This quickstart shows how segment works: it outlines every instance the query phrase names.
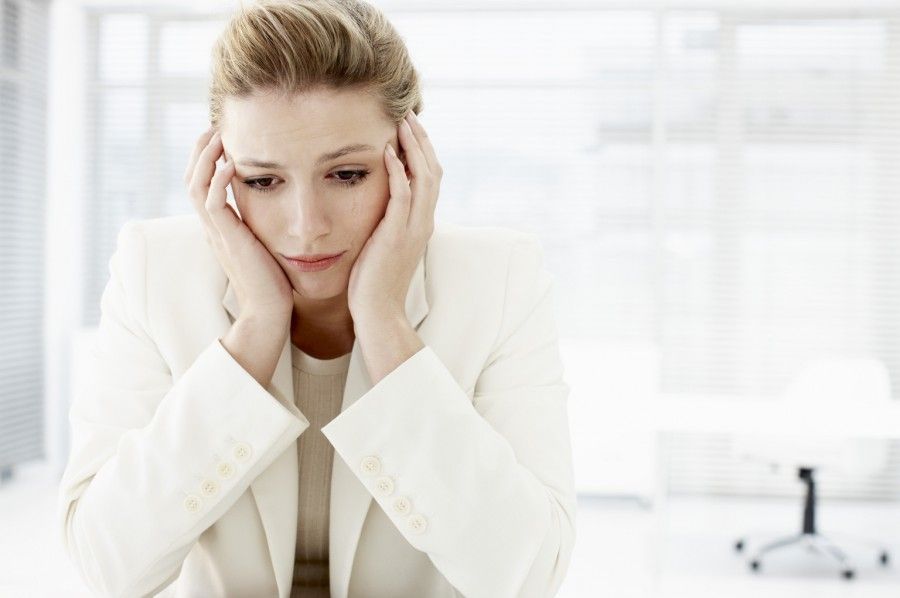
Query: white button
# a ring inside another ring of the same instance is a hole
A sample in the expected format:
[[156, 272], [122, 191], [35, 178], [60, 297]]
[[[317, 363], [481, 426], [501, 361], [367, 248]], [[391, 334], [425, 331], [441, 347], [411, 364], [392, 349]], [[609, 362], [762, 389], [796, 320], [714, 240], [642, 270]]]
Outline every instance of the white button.
[[414, 513], [407, 520], [408, 529], [414, 533], [420, 534], [425, 531], [427, 525], [427, 521], [425, 517], [418, 513]]
[[234, 466], [230, 462], [224, 461], [217, 464], [217, 471], [219, 476], [224, 479], [230, 478], [234, 472]]
[[379, 493], [384, 496], [388, 496], [392, 494], [394, 489], [394, 485], [393, 481], [390, 477], [386, 476], [381, 476], [376, 482], [376, 487]]
[[411, 508], [411, 502], [407, 497], [403, 496], [398, 496], [393, 502], [393, 508], [396, 513], [402, 514], [406, 514], [410, 512]]
[[243, 461], [250, 457], [252, 452], [251, 448], [248, 444], [244, 442], [240, 442], [234, 446], [232, 451], [234, 458], [238, 461]]
[[361, 469], [365, 474], [370, 475], [375, 475], [381, 472], [381, 462], [377, 456], [367, 456], [362, 459], [361, 464]]
[[200, 487], [201, 491], [204, 496], [213, 496], [217, 492], [219, 487], [217, 481], [207, 479], [202, 482]]
[[183, 505], [188, 512], [197, 512], [201, 508], [202, 504], [202, 500], [198, 497], [194, 495], [190, 495], [185, 498]]

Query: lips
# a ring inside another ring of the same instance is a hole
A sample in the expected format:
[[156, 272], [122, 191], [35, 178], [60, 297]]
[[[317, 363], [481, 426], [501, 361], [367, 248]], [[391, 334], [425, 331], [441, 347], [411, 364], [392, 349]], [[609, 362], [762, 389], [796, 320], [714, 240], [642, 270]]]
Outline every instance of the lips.
[[289, 259], [299, 261], [307, 263], [313, 263], [321, 261], [335, 257], [342, 254], [344, 252], [337, 252], [339, 253], [325, 254], [314, 254], [291, 256], [283, 256]]

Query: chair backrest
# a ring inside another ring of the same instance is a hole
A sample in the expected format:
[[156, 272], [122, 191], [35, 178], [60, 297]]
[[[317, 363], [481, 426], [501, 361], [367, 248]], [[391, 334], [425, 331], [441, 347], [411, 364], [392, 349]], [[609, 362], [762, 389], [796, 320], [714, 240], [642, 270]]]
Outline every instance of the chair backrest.
[[[891, 383], [889, 369], [880, 359], [865, 357], [832, 357], [818, 359], [808, 362], [788, 385], [784, 392], [784, 400], [797, 405], [808, 405], [812, 408], [833, 405], [874, 405], [891, 400]], [[843, 441], [840, 445], [819, 441], [819, 451], [825, 453], [824, 447], [841, 447], [837, 454], [837, 466], [845, 475], [863, 478], [879, 473], [887, 463], [891, 446], [888, 440], [855, 438]]]
[[[884, 363], [878, 359], [863, 357], [830, 357], [811, 360], [804, 365], [783, 391], [782, 398], [785, 406], [799, 407], [794, 413], [808, 409], [812, 411], [842, 405], [871, 405], [891, 400], [890, 375]], [[801, 434], [796, 438], [759, 436], [736, 438], [732, 445], [733, 452], [743, 458], [753, 458], [775, 463], [798, 466], [837, 467], [845, 476], [864, 477], [878, 474], [887, 465], [890, 449], [889, 441], [876, 439], [841, 438], [830, 435], [815, 437]]]

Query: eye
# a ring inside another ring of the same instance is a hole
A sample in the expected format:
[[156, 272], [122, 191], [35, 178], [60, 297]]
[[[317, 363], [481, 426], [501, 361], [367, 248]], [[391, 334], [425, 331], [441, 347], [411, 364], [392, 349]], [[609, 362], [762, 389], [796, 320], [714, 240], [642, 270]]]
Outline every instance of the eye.
[[[275, 179], [272, 177], [260, 177], [262, 178], [244, 180], [243, 183], [253, 190], [261, 192], [268, 192], [272, 191], [274, 187], [271, 182]], [[268, 181], [268, 183], [260, 186], [259, 183], [261, 181]]]
[[[334, 173], [336, 175], [335, 180], [338, 184], [348, 187], [355, 185], [361, 182], [370, 174], [370, 170], [341, 170]], [[275, 190], [275, 185], [271, 182], [276, 179], [273, 177], [261, 177], [257, 178], [244, 180], [243, 183], [255, 191], [266, 193]], [[353, 178], [345, 178], [346, 175]]]
[[349, 187], [357, 184], [364, 180], [371, 172], [367, 170], [342, 170], [335, 173], [337, 175], [352, 175], [356, 178], [345, 179], [340, 176], [336, 179], [338, 183]]

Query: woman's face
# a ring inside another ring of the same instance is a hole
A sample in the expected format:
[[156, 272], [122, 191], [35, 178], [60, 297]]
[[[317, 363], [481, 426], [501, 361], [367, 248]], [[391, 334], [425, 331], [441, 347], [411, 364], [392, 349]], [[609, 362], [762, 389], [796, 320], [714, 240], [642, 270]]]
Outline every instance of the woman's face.
[[[401, 157], [396, 127], [387, 118], [374, 98], [360, 91], [323, 89], [286, 98], [272, 94], [243, 99], [229, 98], [225, 101], [221, 131], [225, 156], [236, 165], [231, 185], [240, 216], [283, 268], [297, 294], [308, 299], [328, 299], [346, 293], [351, 267], [371, 234], [384, 215], [389, 197], [388, 175], [384, 161], [384, 148], [390, 142]], [[285, 256], [337, 253], [347, 251], [330, 269], [302, 273], [290, 265]], [[336, 158], [328, 155], [351, 145], [371, 146], [353, 149]], [[253, 161], [272, 163], [268, 165], [253, 165]]]

